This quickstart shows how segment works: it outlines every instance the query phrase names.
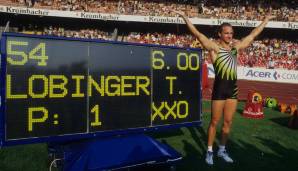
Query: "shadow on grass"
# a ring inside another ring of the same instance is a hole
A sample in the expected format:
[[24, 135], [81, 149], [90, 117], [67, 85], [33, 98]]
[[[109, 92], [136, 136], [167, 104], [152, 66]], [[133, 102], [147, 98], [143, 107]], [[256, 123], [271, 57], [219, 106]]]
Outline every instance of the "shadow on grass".
[[164, 130], [160, 132], [155, 132], [153, 131], [146, 134], [150, 136], [151, 136], [157, 139], [166, 137], [179, 136], [183, 136], [184, 134], [181, 129], [167, 129], [169, 130]]
[[288, 129], [288, 124], [290, 117], [278, 117], [280, 118], [275, 118], [269, 119], [272, 121], [280, 125], [280, 126], [287, 127]]
[[237, 113], [242, 114], [243, 113], [243, 109], [239, 109], [239, 107], [236, 111]]
[[[177, 171], [234, 171], [232, 170], [243, 171], [286, 170], [298, 170], [297, 158], [298, 150], [295, 146], [288, 146], [284, 145], [283, 141], [273, 140], [268, 137], [261, 137], [257, 136], [252, 139], [230, 140], [227, 145], [228, 152], [229, 152], [234, 160], [234, 164], [228, 164], [214, 155], [214, 160], [215, 164], [212, 166], [208, 166], [205, 162], [205, 158], [207, 135], [205, 129], [202, 127], [197, 128], [195, 127], [186, 128], [190, 131], [192, 141], [185, 139], [177, 139], [183, 143], [184, 158], [177, 165]], [[2, 149], [0, 153], [0, 170], [6, 171], [7, 170], [20, 170], [21, 167], [23, 171], [31, 170], [46, 170], [46, 164], [43, 156], [47, 156], [44, 145], [31, 145], [24, 147], [18, 147]], [[165, 171], [170, 170], [168, 166], [162, 166], [160, 167], [150, 167], [135, 169], [130, 170], [151, 171]], [[8, 158], [6, 153], [18, 154], [20, 156], [11, 156]], [[15, 162], [13, 161], [21, 161], [16, 158], [22, 158], [23, 163]], [[167, 140], [160, 140], [164, 143], [167, 144]], [[172, 131], [179, 134], [182, 131]], [[217, 147], [215, 145], [215, 152], [217, 151]], [[28, 156], [28, 152], [32, 153]], [[36, 164], [40, 164], [39, 168]]]
[[229, 141], [227, 145], [228, 150], [235, 162], [232, 164], [225, 163], [223, 160], [216, 157], [216, 152], [215, 150], [214, 163], [216, 163], [212, 166], [207, 165], [205, 161], [206, 141], [207, 137], [205, 132], [202, 128], [198, 128], [199, 133], [204, 135], [201, 136], [206, 138], [202, 139], [198, 137], [195, 133], [193, 137], [196, 142], [199, 148], [199, 150], [187, 141], [186, 140], [182, 140], [184, 144], [184, 149], [186, 154], [181, 163], [177, 166], [177, 171], [185, 171], [183, 170], [192, 171], [207, 170], [229, 171], [233, 170], [242, 171], [249, 171], [278, 170], [298, 170], [297, 157], [298, 153], [297, 149], [290, 149], [282, 145], [278, 142], [267, 139], [256, 137], [256, 141], [262, 144], [267, 150], [263, 151], [254, 144], [254, 142], [238, 141]]
[[[207, 139], [207, 135], [203, 128], [201, 127], [192, 127], [188, 128], [190, 132], [192, 137], [200, 149], [206, 149]], [[197, 130], [198, 132], [201, 136], [202, 137], [197, 136], [199, 135], [197, 134], [196, 133]]]

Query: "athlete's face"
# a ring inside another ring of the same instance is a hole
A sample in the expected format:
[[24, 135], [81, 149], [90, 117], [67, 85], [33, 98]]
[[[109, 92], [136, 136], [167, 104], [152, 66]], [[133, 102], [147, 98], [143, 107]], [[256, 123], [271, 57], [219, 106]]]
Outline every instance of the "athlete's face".
[[234, 35], [233, 28], [229, 26], [224, 26], [222, 29], [222, 30], [219, 34], [220, 39], [226, 43], [229, 44], [231, 41], [232, 43], [233, 37], [233, 33]]

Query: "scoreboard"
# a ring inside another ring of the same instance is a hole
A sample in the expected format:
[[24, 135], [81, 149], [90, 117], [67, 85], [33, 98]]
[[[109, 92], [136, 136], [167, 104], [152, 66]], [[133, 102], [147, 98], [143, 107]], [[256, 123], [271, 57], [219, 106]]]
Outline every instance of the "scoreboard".
[[50, 37], [6, 33], [1, 38], [1, 101], [0, 128], [1, 141], [4, 145], [13, 142], [19, 144], [37, 141], [42, 142], [62, 139], [66, 137], [75, 138], [100, 135], [107, 132], [116, 134], [122, 131], [128, 133], [133, 130], [144, 131], [163, 127], [197, 125], [201, 124], [201, 49], [185, 49], [169, 47], [99, 41], [83, 39], [77, 39]]

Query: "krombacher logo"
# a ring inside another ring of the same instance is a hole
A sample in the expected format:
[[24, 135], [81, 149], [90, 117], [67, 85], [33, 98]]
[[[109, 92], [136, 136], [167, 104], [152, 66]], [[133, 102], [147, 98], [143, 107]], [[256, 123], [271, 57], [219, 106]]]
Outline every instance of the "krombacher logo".
[[6, 7], [6, 12], [10, 13], [23, 14], [38, 15], [48, 16], [49, 15], [49, 11], [37, 9], [31, 8], [20, 8], [10, 7]]

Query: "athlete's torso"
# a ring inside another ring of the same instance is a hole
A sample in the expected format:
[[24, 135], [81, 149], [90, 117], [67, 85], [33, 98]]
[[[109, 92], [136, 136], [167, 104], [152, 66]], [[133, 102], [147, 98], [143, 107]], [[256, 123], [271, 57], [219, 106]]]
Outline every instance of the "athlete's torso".
[[214, 100], [222, 100], [230, 98], [237, 98], [238, 90], [236, 83], [237, 81], [237, 49], [233, 48], [230, 50], [225, 49], [220, 47], [216, 57], [213, 63], [214, 70], [215, 72], [215, 78], [213, 91], [212, 98]]

